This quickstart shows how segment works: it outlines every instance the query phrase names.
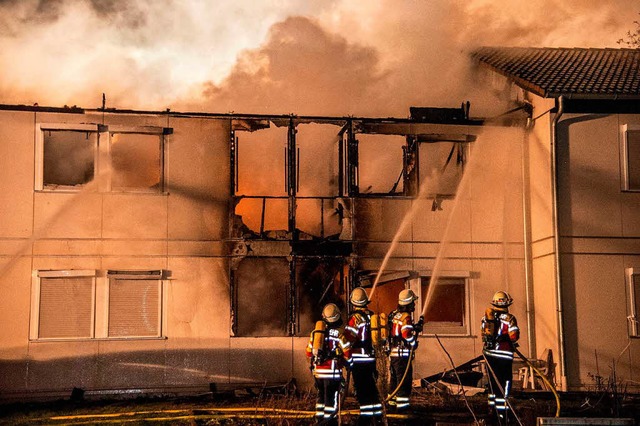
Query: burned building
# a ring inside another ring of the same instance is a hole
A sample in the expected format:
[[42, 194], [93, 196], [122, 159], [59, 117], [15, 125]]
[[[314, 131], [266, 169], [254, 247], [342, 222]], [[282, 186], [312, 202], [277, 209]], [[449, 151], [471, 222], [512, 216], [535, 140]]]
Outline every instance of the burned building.
[[[378, 310], [392, 310], [399, 290], [410, 285], [420, 294], [428, 286], [437, 252], [464, 168], [478, 135], [492, 127], [468, 116], [468, 106], [450, 109], [416, 109], [408, 119], [229, 115], [14, 106], [0, 108], [5, 196], [3, 214], [3, 315], [8, 325], [2, 339], [3, 392], [9, 395], [45, 392], [64, 392], [75, 387], [91, 390], [198, 388], [212, 383], [281, 382], [294, 377], [302, 384], [309, 380], [302, 349], [324, 303], [334, 302], [343, 307], [352, 286], [379, 287], [374, 302]], [[514, 215], [513, 235], [504, 243], [499, 219], [486, 235], [472, 230], [475, 211], [471, 197], [459, 203], [458, 232], [441, 273], [443, 293], [435, 295], [448, 316], [427, 315], [427, 332], [452, 336], [450, 343], [470, 357], [477, 349], [473, 319], [479, 315], [472, 298], [479, 280], [502, 281], [501, 272], [508, 270], [520, 282], [513, 289], [523, 288], [521, 215]], [[440, 368], [445, 360], [433, 361], [438, 351], [425, 345], [424, 369]], [[516, 141], [498, 141], [519, 146], [523, 141], [520, 129], [502, 127], [502, 123], [494, 128], [515, 132]], [[486, 254], [471, 258], [472, 246], [482, 246]], [[481, 298], [489, 297], [494, 285], [486, 285]], [[514, 195], [516, 209], [522, 196]], [[517, 194], [522, 185], [512, 185]]]
[[[587, 370], [566, 375], [566, 356], [586, 356], [581, 348], [568, 346], [569, 329], [594, 325], [582, 317], [582, 286], [617, 295], [605, 308], [619, 316], [616, 327], [628, 327], [619, 302], [634, 299], [633, 236], [603, 233], [572, 235], [569, 230], [586, 229], [595, 216], [602, 219], [604, 233], [614, 205], [623, 228], [633, 234], [633, 188], [618, 188], [621, 198], [613, 195], [621, 169], [633, 180], [633, 167], [620, 168], [612, 153], [621, 145], [633, 160], [634, 127], [639, 117], [634, 102], [617, 99], [620, 93], [567, 98], [571, 92], [539, 92], [525, 78], [501, 67], [513, 59], [511, 50], [477, 52], [476, 61], [489, 66], [487, 90], [501, 95], [509, 108], [498, 117], [473, 118], [468, 102], [457, 108], [411, 108], [409, 118], [336, 117], [199, 113], [0, 105], [0, 206], [0, 301], [4, 331], [0, 336], [0, 398], [65, 394], [75, 387], [94, 393], [193, 391], [241, 383], [283, 383], [294, 377], [301, 387], [311, 383], [303, 351], [322, 306], [330, 301], [346, 308], [349, 290], [359, 284], [373, 292], [371, 307], [380, 313], [394, 309], [398, 292], [409, 287], [421, 297], [416, 315], [425, 314], [426, 323], [414, 371], [423, 377], [449, 368], [449, 361], [435, 342], [436, 334], [460, 363], [479, 355], [482, 345], [477, 329], [484, 309], [496, 289], [509, 290], [524, 334], [519, 350], [536, 358], [547, 348], [556, 355], [559, 384], [582, 387]], [[603, 204], [584, 183], [596, 181], [612, 197]], [[565, 136], [578, 138], [578, 163], [568, 154]], [[600, 242], [610, 248], [622, 244], [625, 254], [595, 248]], [[629, 338], [628, 366], [637, 365]], [[505, 62], [491, 63], [492, 55], [505, 55]], [[591, 256], [610, 260], [604, 267]], [[593, 138], [606, 138], [607, 150]], [[598, 308], [595, 297], [584, 307]], [[637, 99], [637, 83], [628, 95]]]

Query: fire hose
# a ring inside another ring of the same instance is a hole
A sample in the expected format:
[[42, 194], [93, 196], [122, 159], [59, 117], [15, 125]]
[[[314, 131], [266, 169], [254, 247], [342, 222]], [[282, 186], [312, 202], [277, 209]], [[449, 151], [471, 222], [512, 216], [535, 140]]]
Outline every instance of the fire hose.
[[[412, 347], [410, 351], [409, 358], [409, 362], [408, 362], [403, 375], [396, 388], [393, 392], [388, 395], [384, 402], [387, 402], [391, 400], [399, 391], [407, 376], [410, 367], [413, 361], [414, 351], [416, 345], [412, 346]], [[417, 344], [417, 340], [416, 338], [416, 342]]]
[[394, 391], [388, 395], [384, 402], [390, 401], [399, 391], [406, 378], [413, 361], [415, 350], [417, 346], [418, 342], [418, 336], [422, 329], [422, 326], [424, 319], [422, 315], [419, 322], [420, 328], [420, 332], [415, 334], [416, 338], [415, 344], [411, 347], [409, 357], [409, 362], [408, 362], [402, 377]]
[[546, 376], [539, 371], [529, 360], [529, 359], [522, 354], [517, 348], [514, 348], [515, 353], [542, 379], [545, 384], [553, 393], [556, 400], [556, 411], [555, 416], [556, 418], [560, 416], [560, 412], [561, 406], [559, 396], [555, 388], [549, 381]]

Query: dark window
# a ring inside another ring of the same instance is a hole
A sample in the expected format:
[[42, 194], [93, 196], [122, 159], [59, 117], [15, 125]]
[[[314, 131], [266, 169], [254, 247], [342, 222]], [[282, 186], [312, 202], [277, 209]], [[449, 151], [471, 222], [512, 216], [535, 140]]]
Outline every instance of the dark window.
[[94, 179], [95, 159], [97, 144], [97, 132], [62, 130], [43, 130], [43, 188], [52, 189], [59, 187], [75, 187], [85, 185]]
[[235, 284], [237, 295], [236, 323], [238, 336], [253, 336], [257, 337], [276, 336], [288, 336], [288, 308], [290, 273], [289, 264], [286, 258], [255, 258], [246, 258], [241, 261], [235, 273], [236, 280]]
[[298, 335], [307, 336], [314, 328], [316, 321], [320, 320], [323, 307], [328, 303], [335, 303], [344, 313], [344, 293], [343, 288], [344, 277], [348, 275], [348, 271], [344, 264], [343, 259], [327, 258], [312, 258], [308, 259], [296, 258], [296, 299], [298, 303], [297, 315], [298, 319]]
[[625, 162], [625, 190], [640, 191], [640, 129], [631, 129], [627, 128], [625, 132], [625, 144], [624, 151], [626, 155]]
[[[430, 334], [434, 333], [449, 334], [462, 334], [467, 333], [467, 305], [466, 282], [465, 278], [442, 278], [438, 279], [430, 295], [429, 292], [431, 285], [429, 277], [423, 277], [421, 285], [421, 305], [425, 314], [425, 325], [424, 332]], [[424, 303], [427, 303], [427, 307], [424, 311]]]

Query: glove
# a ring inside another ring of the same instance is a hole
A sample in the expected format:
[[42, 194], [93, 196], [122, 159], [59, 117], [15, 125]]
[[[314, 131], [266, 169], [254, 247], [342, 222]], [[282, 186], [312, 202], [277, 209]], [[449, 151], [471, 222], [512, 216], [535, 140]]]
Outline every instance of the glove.
[[424, 316], [420, 316], [420, 318], [418, 322], [414, 325], [414, 329], [415, 329], [417, 333], [422, 333], [424, 325]]

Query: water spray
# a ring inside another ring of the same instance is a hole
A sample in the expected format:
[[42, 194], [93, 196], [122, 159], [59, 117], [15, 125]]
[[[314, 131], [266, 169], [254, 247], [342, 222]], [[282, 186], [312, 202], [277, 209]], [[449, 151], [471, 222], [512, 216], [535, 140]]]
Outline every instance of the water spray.
[[[470, 177], [473, 171], [471, 167], [467, 167], [466, 171], [464, 172], [460, 181], [456, 192], [456, 196], [452, 204], [450, 213], [449, 213], [436, 256], [434, 266], [429, 281], [428, 290], [426, 296], [423, 296], [423, 308], [421, 312], [421, 316], [425, 316], [428, 305], [438, 281], [441, 270], [441, 266], [445, 249], [448, 243], [447, 238], [449, 236], [453, 219], [460, 201], [461, 195], [467, 193]], [[475, 144], [481, 144], [484, 138], [478, 138]], [[471, 163], [473, 165], [478, 161]], [[480, 149], [476, 146], [476, 150]]]
[[430, 185], [420, 185], [418, 194], [410, 209], [404, 217], [393, 238], [391, 244], [384, 257], [375, 279], [370, 293], [369, 298], [372, 299], [383, 272], [384, 272], [389, 261], [393, 253], [399, 242], [401, 236], [408, 226], [421, 205], [421, 202], [427, 200], [427, 192]]

